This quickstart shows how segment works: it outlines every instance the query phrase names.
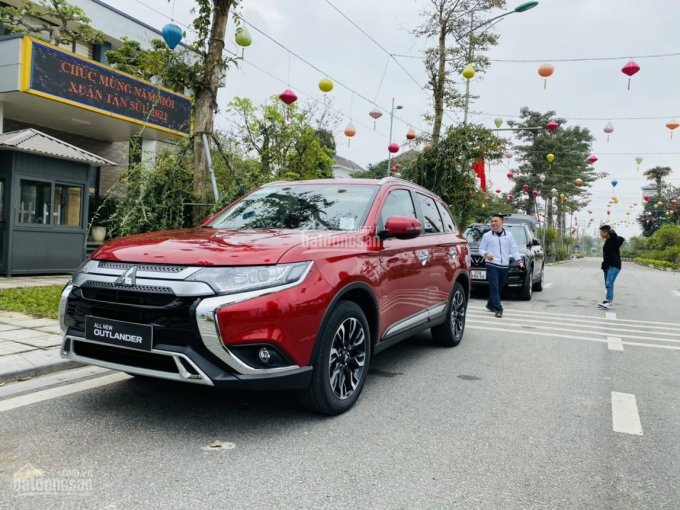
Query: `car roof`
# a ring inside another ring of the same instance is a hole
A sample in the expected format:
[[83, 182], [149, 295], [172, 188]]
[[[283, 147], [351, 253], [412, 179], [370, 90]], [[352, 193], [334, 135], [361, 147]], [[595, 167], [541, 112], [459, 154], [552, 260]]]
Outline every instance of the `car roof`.
[[275, 181], [267, 183], [261, 186], [263, 188], [270, 186], [276, 186], [284, 184], [291, 185], [372, 185], [383, 186], [391, 184], [400, 184], [411, 188], [437, 198], [443, 202], [443, 200], [436, 193], [410, 181], [394, 177], [386, 177], [379, 179], [357, 178], [337, 178], [317, 179], [293, 181]]

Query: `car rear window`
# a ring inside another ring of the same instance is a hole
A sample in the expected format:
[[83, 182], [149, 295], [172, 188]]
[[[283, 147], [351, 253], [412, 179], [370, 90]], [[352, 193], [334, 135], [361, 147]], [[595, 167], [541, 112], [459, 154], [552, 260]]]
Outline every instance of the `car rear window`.
[[280, 186], [269, 186], [255, 191], [220, 214], [208, 224], [213, 228], [236, 229], [278, 229], [351, 231], [360, 229], [363, 225], [374, 196], [378, 188], [370, 185], [301, 185], [288, 184]]

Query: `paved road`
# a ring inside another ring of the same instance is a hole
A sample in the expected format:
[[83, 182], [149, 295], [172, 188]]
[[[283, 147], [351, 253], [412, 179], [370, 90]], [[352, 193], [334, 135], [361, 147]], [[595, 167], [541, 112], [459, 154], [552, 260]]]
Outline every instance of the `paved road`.
[[[376, 357], [363, 395], [352, 412], [330, 419], [307, 414], [285, 393], [227, 393], [186, 385], [139, 381], [120, 374], [90, 370], [87, 381], [71, 382], [80, 372], [0, 388], [0, 456], [0, 508], [204, 508], [537, 509], [680, 509], [680, 313], [680, 275], [626, 264], [617, 283], [616, 309], [605, 313], [594, 306], [604, 293], [599, 264], [594, 258], [548, 267], [545, 290], [529, 302], [505, 300], [506, 317], [497, 320], [484, 310], [482, 296], [472, 299], [464, 341], [455, 350], [436, 347], [424, 333]], [[223, 441], [221, 448], [209, 448], [213, 440]]]

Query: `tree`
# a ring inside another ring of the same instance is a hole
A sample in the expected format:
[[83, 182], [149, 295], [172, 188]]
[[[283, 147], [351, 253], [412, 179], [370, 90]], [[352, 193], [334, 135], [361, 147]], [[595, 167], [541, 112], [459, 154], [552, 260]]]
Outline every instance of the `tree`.
[[663, 179], [672, 173], [671, 167], [664, 167], [658, 166], [642, 172], [647, 178], [647, 179], [656, 183], [658, 193], [663, 187]]
[[[477, 73], [483, 73], [490, 65], [484, 53], [490, 46], [498, 44], [498, 36], [487, 30], [471, 30], [483, 24], [487, 13], [493, 9], [504, 7], [505, 0], [428, 0], [428, 4], [422, 14], [424, 21], [413, 33], [418, 37], [437, 40], [436, 47], [425, 50], [425, 66], [428, 79], [427, 85], [431, 92], [434, 112], [433, 119], [432, 143], [436, 144], [441, 136], [444, 108], [461, 108], [464, 104], [464, 96], [454, 88], [455, 83], [451, 76], [460, 74], [465, 65], [473, 64]], [[447, 40], [455, 39], [456, 46], [448, 46]]]
[[448, 129], [438, 143], [426, 147], [414, 162], [412, 167], [404, 172], [405, 177], [439, 195], [450, 207], [459, 225], [465, 225], [474, 219], [484, 200], [484, 195], [478, 187], [476, 179], [471, 169], [471, 162], [479, 158], [489, 161], [500, 160], [504, 152], [505, 142], [491, 131], [479, 125], [466, 125]]
[[[566, 120], [555, 117], [556, 113], [552, 111], [541, 113], [523, 107], [520, 111], [521, 121], [508, 121], [511, 127], [520, 129], [516, 136], [523, 142], [514, 146], [514, 151], [518, 156], [519, 166], [515, 173], [515, 184], [512, 191], [527, 214], [534, 214], [536, 209], [536, 199], [530, 191], [538, 190], [545, 201], [548, 225], [553, 226], [553, 198], [550, 190], [557, 189], [559, 199], [555, 204], [558, 215], [558, 225], [563, 226], [564, 213], [568, 210], [574, 212], [585, 206], [589, 200], [587, 189], [590, 183], [605, 175], [596, 172], [587, 162], [593, 138], [588, 129], [577, 126], [565, 127]], [[548, 133], [544, 128], [550, 120], [556, 120], [560, 125], [559, 129], [553, 134]], [[547, 162], [547, 154], [553, 154], [555, 157], [552, 163]], [[523, 192], [523, 185], [529, 185], [530, 192]], [[543, 183], [540, 176], [544, 176]]]
[[663, 183], [662, 179], [672, 173], [670, 168], [666, 167], [656, 167], [645, 172], [645, 175], [649, 174], [657, 183], [657, 187], [656, 194], [644, 203], [644, 208], [642, 213], [638, 216], [637, 220], [642, 229], [642, 233], [644, 237], [649, 237], [655, 234], [660, 227], [667, 225], [680, 225], [680, 209], [679, 205], [680, 197], [680, 189]]
[[28, 0], [24, 0], [19, 7], [8, 6], [0, 7], [0, 23], [12, 33], [23, 32], [57, 46], [63, 43], [70, 44], [79, 41], [91, 43], [98, 43], [104, 40], [103, 34], [90, 26], [90, 19], [81, 8], [74, 6], [63, 0], [39, 0], [35, 3]]
[[258, 173], [263, 182], [275, 179], [293, 180], [332, 177], [331, 167], [334, 154], [323, 128], [315, 129], [311, 126], [311, 110], [304, 111], [296, 104], [286, 106], [274, 95], [271, 102], [256, 108], [248, 98], [236, 98], [228, 105], [228, 110], [240, 119], [231, 134], [232, 138], [240, 144], [242, 153], [248, 157], [257, 160], [259, 164]]

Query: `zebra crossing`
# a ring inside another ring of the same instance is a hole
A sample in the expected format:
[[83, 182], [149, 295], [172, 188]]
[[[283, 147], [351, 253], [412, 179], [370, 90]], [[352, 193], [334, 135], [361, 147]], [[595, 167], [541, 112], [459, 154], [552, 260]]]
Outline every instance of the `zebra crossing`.
[[621, 351], [626, 347], [637, 347], [680, 351], [680, 323], [645, 321], [629, 319], [618, 319], [614, 313], [608, 312], [604, 315], [569, 314], [521, 309], [506, 305], [502, 319], [496, 319], [482, 306], [471, 302], [467, 312], [466, 328], [469, 330], [494, 331], [505, 333], [512, 333], [556, 339], [578, 340], [605, 343], [610, 350]]

